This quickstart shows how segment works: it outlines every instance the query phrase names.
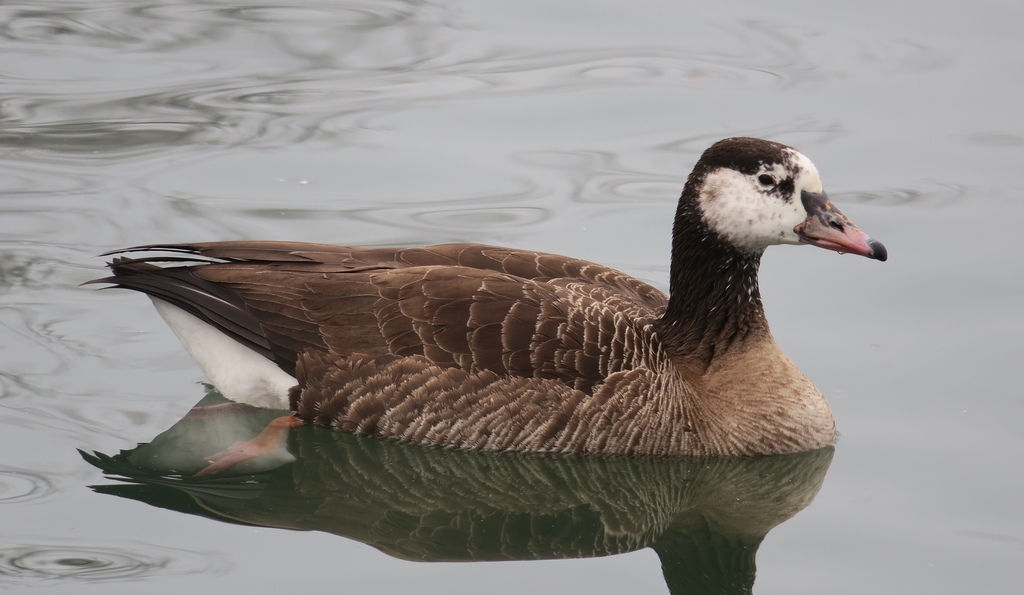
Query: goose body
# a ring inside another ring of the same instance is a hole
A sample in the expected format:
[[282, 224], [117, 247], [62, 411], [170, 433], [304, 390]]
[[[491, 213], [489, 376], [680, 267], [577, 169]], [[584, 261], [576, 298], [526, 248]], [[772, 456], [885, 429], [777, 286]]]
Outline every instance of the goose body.
[[368, 249], [308, 243], [245, 241], [144, 246], [114, 253], [143, 252], [142, 257], [116, 257], [109, 265], [114, 275], [97, 281], [146, 293], [211, 382], [229, 399], [264, 407], [289, 408], [299, 420], [354, 432], [454, 447], [557, 452], [680, 455], [753, 455], [811, 450], [834, 442], [836, 426], [824, 397], [774, 342], [767, 326], [756, 280], [761, 254], [768, 245], [805, 243], [885, 261], [885, 248], [855, 227], [825, 196], [814, 164], [792, 148], [761, 139], [733, 138], [718, 142], [703, 154], [688, 179], [678, 205], [674, 227], [670, 295], [609, 267], [563, 256], [476, 244], [449, 244], [418, 248]]

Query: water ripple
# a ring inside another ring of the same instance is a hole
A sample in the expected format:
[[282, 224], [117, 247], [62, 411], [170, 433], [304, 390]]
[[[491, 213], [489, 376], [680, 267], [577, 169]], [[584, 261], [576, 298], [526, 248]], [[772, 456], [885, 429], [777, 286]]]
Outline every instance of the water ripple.
[[[55, 269], [53, 261], [37, 253], [28, 250], [13, 248], [0, 241], [0, 295], [11, 293], [21, 293], [27, 290], [44, 290], [50, 286], [52, 277]], [[17, 212], [1, 211], [5, 219], [17, 216]], [[26, 223], [33, 221], [36, 217], [26, 217]]]
[[9, 469], [0, 469], [0, 504], [8, 504], [18, 502], [23, 502], [42, 498], [54, 492], [55, 488], [51, 482], [43, 476], [28, 471]]
[[884, 40], [874, 39], [862, 50], [862, 59], [866, 62], [876, 65], [886, 74], [905, 74], [920, 73], [944, 68], [952, 64], [952, 59], [948, 54], [922, 44], [903, 40]]
[[473, 230], [482, 228], [493, 229], [533, 226], [550, 218], [552, 213], [547, 209], [532, 207], [490, 207], [482, 208], [451, 210], [419, 210], [409, 215], [411, 219], [426, 226], [431, 229], [440, 229], [457, 230], [464, 229]]
[[[388, 239], [382, 235], [398, 231], [427, 232], [437, 241], [450, 235], [452, 240], [469, 241], [475, 231], [490, 233], [504, 229], [528, 229], [551, 218], [553, 212], [548, 206], [522, 205], [548, 199], [547, 194], [533, 185], [524, 183], [508, 192], [438, 200], [399, 202], [377, 206], [352, 206], [342, 209], [335, 207], [325, 209], [322, 205], [289, 205], [288, 209], [264, 208], [252, 201], [242, 201], [237, 211], [261, 220], [267, 219], [304, 221], [302, 227], [308, 230], [322, 224], [350, 243], [360, 243], [352, 239], [362, 231], [379, 228], [378, 236], [368, 235], [364, 243], [420, 241], [412, 238]], [[219, 209], [226, 208], [220, 203]]]
[[202, 573], [222, 573], [224, 565], [220, 560], [212, 559], [209, 555], [136, 544], [129, 548], [62, 545], [28, 545], [0, 549], [0, 578], [5, 582], [29, 583], [43, 581], [101, 582], [164, 575], [186, 575]]
[[0, 146], [16, 147], [22, 150], [33, 149], [84, 154], [104, 153], [109, 157], [121, 153], [136, 154], [147, 148], [157, 151], [166, 150], [166, 146], [189, 144], [205, 127], [204, 123], [134, 120], [72, 120], [28, 126], [14, 126], [0, 130]]
[[9, 4], [0, 8], [0, 37], [16, 42], [55, 45], [88, 46], [96, 45], [140, 49], [163, 49], [195, 40], [209, 34], [215, 25], [197, 15], [194, 7], [182, 6], [173, 7], [111, 6], [100, 8], [72, 3], [57, 7], [57, 3], [51, 3], [44, 9], [33, 3]]
[[[4, 195], [3, 211], [11, 209], [12, 198], [20, 195], [32, 201], [23, 205], [27, 208], [41, 208], [38, 201], [59, 194], [64, 195], [81, 193], [92, 186], [92, 180], [82, 172], [75, 172], [22, 160], [16, 160], [12, 155], [8, 154], [4, 163], [0, 163], [0, 194]], [[11, 236], [5, 236], [9, 240]]]
[[[0, 132], [0, 145], [23, 150], [41, 150], [79, 159], [135, 158], [177, 147], [245, 145], [254, 148], [278, 148], [311, 140], [335, 140], [353, 131], [373, 128], [377, 117], [441, 102], [520, 94], [563, 93], [583, 89], [630, 86], [638, 84], [685, 86], [700, 89], [723, 84], [749, 86], [798, 84], [824, 77], [800, 39], [790, 32], [758, 22], [718, 28], [731, 47], [729, 52], [689, 51], [639, 47], [541, 51], [523, 48], [482, 49], [468, 55], [443, 40], [424, 46], [423, 38], [446, 40], [455, 32], [444, 20], [423, 15], [432, 11], [402, 3], [368, 3], [345, 7], [324, 4], [302, 9], [270, 5], [200, 11], [193, 15], [179, 8], [126, 6], [96, 10], [41, 11], [25, 5], [0, 8], [0, 36], [29, 45], [19, 51], [28, 61], [23, 72], [8, 73], [23, 87], [18, 95], [0, 96], [0, 116], [9, 123]], [[265, 59], [251, 65], [243, 60], [228, 77], [212, 59], [209, 44], [218, 44], [242, 22], [264, 37]], [[31, 60], [53, 52], [57, 41], [107, 53], [87, 56], [90, 62], [116, 60], [119, 66], [97, 81], [93, 68], [73, 66], [79, 55], [62, 56], [65, 68], [41, 76]], [[278, 34], [283, 22], [324, 29], [309, 37], [324, 38], [301, 49]], [[336, 27], [352, 27], [359, 39], [353, 48], [338, 47]], [[391, 26], [405, 41], [396, 55], [391, 34], [368, 38], [368, 30]], [[188, 42], [196, 47], [179, 48], [172, 59], [151, 60], [149, 53]], [[64, 82], [68, 93], [54, 96], [50, 75]], [[124, 50], [112, 56], [106, 46]]]
[[539, 167], [556, 171], [561, 184], [567, 181], [573, 186], [566, 193], [576, 202], [593, 204], [597, 203], [636, 204], [640, 202], [651, 203], [675, 202], [685, 182], [684, 178], [651, 171], [646, 166], [642, 169], [625, 164], [619, 155], [604, 151], [534, 151], [518, 153], [511, 157], [515, 162], [533, 167]]
[[258, 5], [218, 10], [219, 14], [243, 21], [256, 23], [260, 22], [280, 25], [281, 23], [323, 25], [329, 22], [331, 27], [341, 27], [362, 29], [389, 26], [408, 18], [414, 13], [408, 2], [392, 1], [359, 2], [347, 2], [345, 6], [327, 4], [297, 7], [289, 7], [273, 4]]
[[582, 202], [589, 202], [622, 203], [627, 200], [633, 203], [640, 201], [655, 203], [675, 203], [682, 189], [685, 179], [677, 176], [670, 176], [653, 174], [636, 173], [632, 174], [615, 174], [596, 176], [591, 180], [590, 188], [585, 189], [581, 196]]
[[710, 131], [659, 144], [654, 149], [691, 156], [694, 159], [713, 143], [726, 136], [751, 136], [771, 139], [793, 146], [810, 146], [832, 142], [844, 134], [845, 128], [840, 123], [805, 119], [798, 119], [767, 126], [752, 128], [748, 127], [732, 130], [720, 127]]
[[23, 43], [82, 46], [103, 46], [136, 51], [160, 51], [208, 39], [217, 39], [233, 27], [269, 25], [272, 30], [291, 29], [301, 24], [334, 31], [340, 28], [366, 29], [392, 25], [407, 19], [412, 13], [409, 3], [398, 0], [379, 0], [360, 4], [349, 2], [345, 7], [332, 3], [292, 7], [274, 4], [252, 5], [234, 8], [199, 8], [191, 4], [170, 5], [163, 3], [144, 5], [128, 2], [99, 7], [72, 2], [67, 3], [49, 2], [44, 9], [33, 3], [13, 3], [0, 7], [0, 38]]
[[954, 139], [969, 145], [998, 149], [1006, 149], [1024, 146], [1024, 136], [1002, 132], [978, 132], [969, 134], [955, 135]]
[[948, 206], [959, 202], [968, 196], [969, 192], [966, 187], [957, 185], [937, 185], [929, 188], [920, 187], [892, 188], [862, 191], [838, 192], [833, 194], [839, 203], [853, 203], [868, 204], [892, 207], [893, 206], [915, 205], [937, 207]]

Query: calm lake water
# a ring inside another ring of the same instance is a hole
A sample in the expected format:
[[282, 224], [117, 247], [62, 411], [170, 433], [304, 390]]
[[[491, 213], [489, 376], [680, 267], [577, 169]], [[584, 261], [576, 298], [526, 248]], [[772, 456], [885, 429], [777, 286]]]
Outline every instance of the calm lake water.
[[[757, 593], [1020, 593], [1024, 579], [1023, 383], [1024, 288], [1020, 223], [1024, 216], [1024, 4], [1017, 1], [860, 3], [589, 1], [164, 2], [44, 0], [0, 5], [0, 590], [65, 593], [269, 592], [301, 589], [353, 593], [667, 593], [746, 589], [755, 572]], [[288, 446], [297, 461], [240, 482], [171, 480], [158, 471], [193, 466], [208, 439], [229, 440], [231, 431], [181, 416], [207, 395], [198, 370], [141, 296], [78, 286], [102, 274], [102, 251], [144, 243], [253, 238], [378, 245], [476, 241], [562, 253], [610, 264], [667, 289], [670, 218], [685, 176], [706, 145], [731, 134], [761, 136], [792, 144], [814, 160], [831, 195], [860, 227], [887, 244], [891, 259], [885, 264], [806, 248], [771, 248], [762, 265], [761, 289], [776, 339], [831, 400], [842, 435], [834, 451], [756, 462], [631, 461], [446, 453], [314, 431], [295, 433]]]

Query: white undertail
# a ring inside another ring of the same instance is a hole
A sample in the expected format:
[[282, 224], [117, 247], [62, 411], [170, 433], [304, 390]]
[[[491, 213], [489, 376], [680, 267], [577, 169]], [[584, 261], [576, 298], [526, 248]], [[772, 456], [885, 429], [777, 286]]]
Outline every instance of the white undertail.
[[213, 326], [180, 308], [158, 298], [151, 298], [156, 309], [209, 380], [227, 399], [259, 407], [278, 409], [289, 409], [288, 390], [297, 384], [296, 379], [264, 356], [234, 340]]

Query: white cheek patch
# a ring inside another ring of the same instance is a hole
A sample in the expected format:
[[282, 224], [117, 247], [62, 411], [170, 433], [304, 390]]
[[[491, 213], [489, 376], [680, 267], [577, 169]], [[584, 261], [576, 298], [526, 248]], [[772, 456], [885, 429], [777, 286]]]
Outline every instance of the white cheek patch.
[[[798, 244], [800, 239], [793, 229], [807, 218], [806, 212], [799, 198], [799, 191], [788, 201], [765, 193], [758, 184], [756, 175], [750, 176], [731, 169], [721, 168], [709, 173], [701, 187], [698, 201], [703, 217], [709, 227], [725, 240], [743, 252], [755, 253], [763, 251], [767, 246], [777, 244]], [[777, 180], [793, 174], [792, 170], [780, 169]]]

